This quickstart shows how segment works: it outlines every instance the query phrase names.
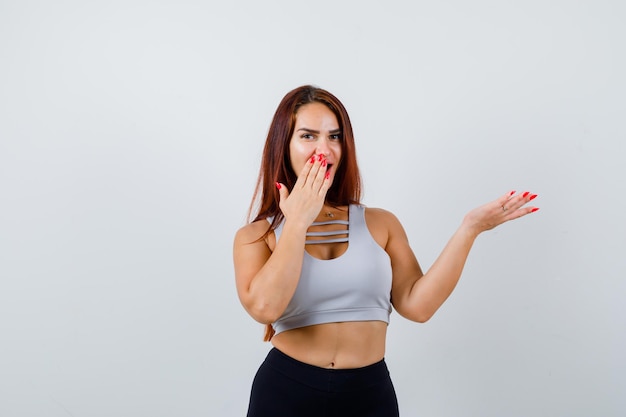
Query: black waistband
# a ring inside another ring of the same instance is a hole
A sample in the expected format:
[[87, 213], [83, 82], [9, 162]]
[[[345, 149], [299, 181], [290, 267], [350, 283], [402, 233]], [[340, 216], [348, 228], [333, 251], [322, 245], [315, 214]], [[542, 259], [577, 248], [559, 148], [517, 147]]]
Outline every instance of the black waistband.
[[389, 381], [389, 372], [384, 359], [378, 362], [364, 367], [351, 369], [328, 369], [319, 367], [301, 362], [287, 355], [275, 348], [272, 348], [266, 357], [265, 364], [298, 383], [320, 390], [334, 392], [345, 392], [360, 391]]

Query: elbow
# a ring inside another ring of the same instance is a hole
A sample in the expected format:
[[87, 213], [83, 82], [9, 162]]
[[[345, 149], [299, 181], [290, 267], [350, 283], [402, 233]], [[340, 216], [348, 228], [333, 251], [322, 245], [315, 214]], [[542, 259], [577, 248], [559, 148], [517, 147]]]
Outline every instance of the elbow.
[[425, 323], [429, 321], [439, 309], [440, 303], [422, 302], [417, 305], [414, 305], [411, 311], [411, 320], [420, 323]]
[[278, 320], [282, 314], [282, 310], [276, 309], [278, 308], [272, 306], [267, 303], [261, 302], [248, 306], [247, 310], [253, 319], [262, 324], [271, 324]]
[[400, 313], [402, 316], [411, 321], [419, 323], [425, 323], [431, 319], [436, 311], [432, 311], [424, 309], [411, 309], [410, 311], [406, 311], [405, 314]]
[[247, 313], [256, 321], [262, 324], [272, 324], [280, 318], [286, 308], [286, 305], [283, 306], [279, 303], [273, 297], [269, 297], [264, 294], [254, 294], [250, 291], [245, 292], [240, 292], [239, 297], [241, 304]]
[[425, 323], [427, 322], [431, 319], [432, 315], [433, 314], [422, 314], [420, 315], [416, 315], [416, 317], [414, 319], [415, 322], [421, 323]]
[[425, 323], [429, 321], [432, 317], [434, 313], [435, 312], [421, 311], [414, 311], [409, 318], [411, 320], [418, 323]]

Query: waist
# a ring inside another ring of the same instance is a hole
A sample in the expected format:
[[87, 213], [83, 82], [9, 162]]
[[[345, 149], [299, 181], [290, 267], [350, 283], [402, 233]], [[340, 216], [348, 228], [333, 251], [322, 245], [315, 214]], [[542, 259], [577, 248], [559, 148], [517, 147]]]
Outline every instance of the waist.
[[272, 337], [272, 345], [287, 355], [301, 362], [318, 367], [330, 369], [344, 369], [364, 367], [384, 359], [387, 323], [382, 321], [356, 321], [352, 322], [329, 323], [303, 327], [285, 331]]
[[306, 385], [324, 392], [352, 392], [367, 389], [389, 380], [389, 371], [385, 362], [384, 358], [374, 363], [363, 367], [348, 369], [326, 369], [305, 363], [293, 358], [274, 347], [268, 354], [263, 365], [267, 365], [298, 383]]

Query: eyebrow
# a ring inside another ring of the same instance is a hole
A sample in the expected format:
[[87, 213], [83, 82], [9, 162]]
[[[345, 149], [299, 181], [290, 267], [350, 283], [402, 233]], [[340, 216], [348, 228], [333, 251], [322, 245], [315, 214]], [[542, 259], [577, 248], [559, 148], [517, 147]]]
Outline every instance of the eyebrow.
[[[311, 133], [319, 134], [320, 132], [321, 131], [311, 129], [304, 127], [302, 128], [300, 128], [296, 131], [303, 131]], [[335, 129], [328, 132], [331, 134], [336, 134], [341, 133], [341, 129]]]

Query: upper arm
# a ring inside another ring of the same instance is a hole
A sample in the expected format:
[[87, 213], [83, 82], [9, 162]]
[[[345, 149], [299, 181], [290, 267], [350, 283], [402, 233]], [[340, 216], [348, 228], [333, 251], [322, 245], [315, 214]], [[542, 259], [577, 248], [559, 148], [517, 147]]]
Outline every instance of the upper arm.
[[390, 258], [392, 270], [392, 281], [391, 300], [394, 307], [399, 314], [410, 319], [415, 320], [413, 312], [408, 303], [409, 295], [416, 281], [422, 277], [423, 273], [413, 251], [410, 246], [408, 238], [404, 229], [397, 217], [391, 213], [380, 209], [380, 221], [387, 233], [387, 237], [384, 248]]
[[249, 292], [250, 284], [255, 276], [263, 267], [271, 255], [272, 252], [266, 239], [261, 238], [267, 230], [268, 224], [264, 219], [245, 226], [238, 230], [235, 236], [233, 247], [233, 258], [237, 293], [244, 307], [248, 310]]

